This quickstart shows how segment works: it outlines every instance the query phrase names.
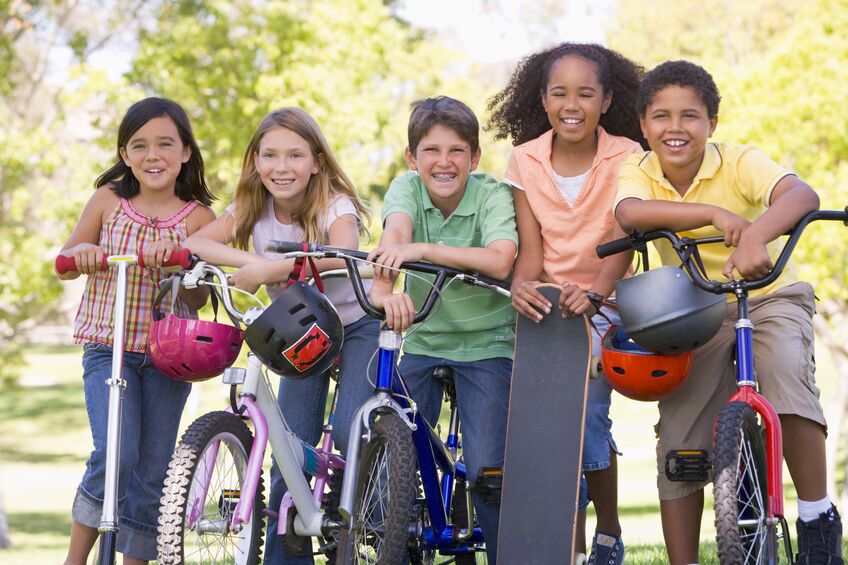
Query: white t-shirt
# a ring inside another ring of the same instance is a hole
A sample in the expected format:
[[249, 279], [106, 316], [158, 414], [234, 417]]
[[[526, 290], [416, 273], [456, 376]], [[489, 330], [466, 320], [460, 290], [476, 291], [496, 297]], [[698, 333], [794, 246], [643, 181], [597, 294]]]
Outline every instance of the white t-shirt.
[[571, 177], [564, 177], [555, 173], [555, 181], [562, 195], [568, 204], [572, 207], [588, 174], [589, 170], [580, 175]]
[[[266, 211], [255, 224], [252, 231], [252, 243], [256, 253], [270, 259], [281, 259], [281, 254], [265, 251], [265, 245], [270, 240], [302, 242], [304, 230], [298, 225], [281, 223], [275, 216], [273, 197], [268, 196]], [[329, 278], [324, 283], [326, 296], [336, 308], [344, 325], [355, 322], [365, 315], [356, 299], [351, 282], [348, 278]], [[329, 228], [336, 219], [348, 214], [353, 215], [360, 221], [356, 207], [348, 196], [338, 195], [331, 200], [326, 214], [319, 217], [319, 225], [322, 229], [324, 240], [329, 241]], [[266, 286], [269, 296], [273, 301], [281, 294], [285, 286]], [[236, 212], [234, 202], [225, 211], [232, 215]], [[371, 280], [364, 281], [366, 293], [370, 291]]]

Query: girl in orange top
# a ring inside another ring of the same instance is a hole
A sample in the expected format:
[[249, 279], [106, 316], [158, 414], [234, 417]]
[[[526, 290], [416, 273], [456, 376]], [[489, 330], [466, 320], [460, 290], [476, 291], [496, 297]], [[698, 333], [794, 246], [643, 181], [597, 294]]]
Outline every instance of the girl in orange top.
[[[625, 275], [633, 255], [623, 254], [600, 260], [594, 251], [598, 244], [625, 236], [611, 212], [619, 167], [629, 154], [640, 151], [644, 145], [634, 103], [643, 69], [615, 52], [597, 45], [565, 43], [523, 59], [506, 88], [493, 98], [488, 108], [494, 111], [490, 124], [498, 139], [511, 137], [515, 146], [509, 160], [504, 181], [513, 187], [520, 244], [512, 282], [513, 305], [518, 312], [538, 322], [552, 306], [535, 288], [542, 282], [552, 282], [562, 286], [560, 305], [566, 315], [596, 314], [586, 292], [608, 297], [615, 280]], [[617, 479], [616, 450], [609, 417], [611, 389], [603, 376], [589, 382], [583, 460], [584, 475], [597, 515], [597, 529], [588, 563], [623, 563], [624, 553], [617, 507]], [[577, 550], [585, 553], [585, 509], [590, 499], [581, 483], [581, 493]], [[592, 320], [602, 333], [609, 323], [600, 315]], [[600, 334], [593, 341], [593, 355], [600, 355]]]

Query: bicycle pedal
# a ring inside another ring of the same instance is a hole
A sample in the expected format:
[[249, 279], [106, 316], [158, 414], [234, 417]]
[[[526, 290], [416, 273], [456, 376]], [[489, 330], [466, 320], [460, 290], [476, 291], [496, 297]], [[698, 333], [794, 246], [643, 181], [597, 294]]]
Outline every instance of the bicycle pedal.
[[502, 468], [498, 467], [482, 467], [479, 472], [474, 487], [475, 491], [487, 505], [499, 505], [501, 497], [503, 476]]
[[240, 490], [236, 489], [223, 489], [218, 502], [219, 510], [222, 516], [232, 515], [233, 514], [240, 499]]
[[665, 461], [665, 473], [670, 481], [681, 482], [706, 482], [710, 480], [709, 476], [712, 466], [708, 458], [708, 453], [704, 450], [672, 450], [667, 453]]

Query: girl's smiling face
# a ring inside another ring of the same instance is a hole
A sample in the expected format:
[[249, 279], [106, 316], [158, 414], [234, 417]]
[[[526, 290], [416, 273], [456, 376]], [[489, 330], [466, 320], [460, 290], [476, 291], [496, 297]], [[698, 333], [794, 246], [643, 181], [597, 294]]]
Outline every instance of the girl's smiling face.
[[319, 172], [319, 163], [306, 140], [295, 132], [285, 128], [277, 127], [269, 130], [264, 134], [260, 142], [258, 151], [254, 155], [254, 164], [263, 184], [278, 203], [287, 204], [286, 208], [299, 207], [302, 202], [311, 177]]
[[646, 107], [644, 116], [639, 117], [643, 133], [651, 148], [657, 155], [667, 176], [684, 183], [687, 178], [691, 181], [696, 176], [701, 164], [707, 140], [713, 133], [717, 124], [717, 116], [710, 118], [707, 106], [701, 99], [695, 89], [689, 86], [669, 85], [658, 91]]
[[125, 146], [120, 148], [120, 154], [125, 163], [131, 170], [134, 177], [138, 180], [141, 190], [174, 190], [182, 165], [188, 161], [191, 155], [190, 149], [183, 144], [176, 126], [172, 119], [166, 115], [151, 119], [131, 135]]
[[541, 93], [542, 103], [555, 134], [562, 142], [579, 143], [594, 135], [601, 116], [609, 107], [613, 93], [605, 92], [599, 80], [595, 63], [576, 55], [568, 55], [558, 59], [551, 66], [545, 91]]

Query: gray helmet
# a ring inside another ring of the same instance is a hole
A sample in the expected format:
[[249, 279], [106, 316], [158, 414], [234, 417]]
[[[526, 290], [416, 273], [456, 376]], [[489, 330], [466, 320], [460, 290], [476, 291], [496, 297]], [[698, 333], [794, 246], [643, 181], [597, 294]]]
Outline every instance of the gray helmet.
[[632, 339], [643, 348], [663, 354], [677, 354], [690, 351], [704, 344], [716, 334], [723, 322], [726, 310], [726, 300], [723, 294], [715, 294], [701, 289], [695, 285], [686, 273], [679, 268], [671, 266], [665, 266], [625, 279], [621, 279], [615, 283], [617, 305], [623, 326]]

